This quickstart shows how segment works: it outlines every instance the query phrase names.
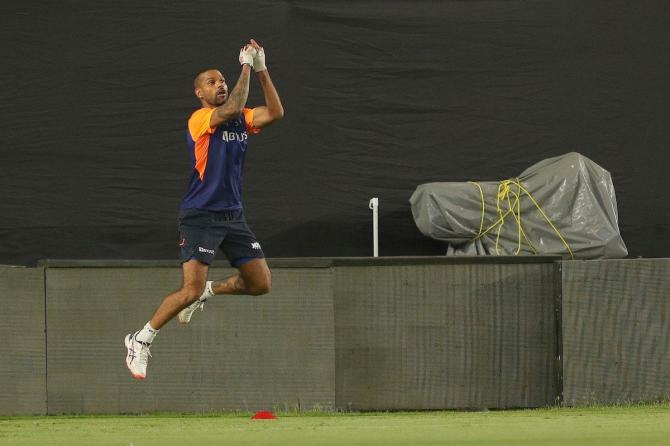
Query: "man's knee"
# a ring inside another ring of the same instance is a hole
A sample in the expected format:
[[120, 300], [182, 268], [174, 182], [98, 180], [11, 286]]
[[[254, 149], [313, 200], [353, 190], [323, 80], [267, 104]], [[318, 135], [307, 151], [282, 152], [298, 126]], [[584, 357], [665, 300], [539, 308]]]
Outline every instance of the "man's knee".
[[190, 282], [183, 285], [181, 295], [183, 300], [181, 304], [188, 305], [194, 302], [204, 293], [205, 283]]
[[254, 296], [258, 296], [266, 294], [270, 292], [271, 288], [271, 274], [268, 269], [265, 274], [258, 278], [251, 284], [250, 289], [250, 294]]

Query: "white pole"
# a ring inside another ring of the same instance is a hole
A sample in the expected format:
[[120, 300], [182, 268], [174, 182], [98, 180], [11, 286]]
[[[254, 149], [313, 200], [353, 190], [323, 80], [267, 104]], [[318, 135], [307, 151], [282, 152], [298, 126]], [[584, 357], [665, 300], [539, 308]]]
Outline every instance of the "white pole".
[[372, 211], [373, 217], [373, 256], [378, 258], [378, 216], [379, 200], [376, 196], [369, 201], [369, 207]]

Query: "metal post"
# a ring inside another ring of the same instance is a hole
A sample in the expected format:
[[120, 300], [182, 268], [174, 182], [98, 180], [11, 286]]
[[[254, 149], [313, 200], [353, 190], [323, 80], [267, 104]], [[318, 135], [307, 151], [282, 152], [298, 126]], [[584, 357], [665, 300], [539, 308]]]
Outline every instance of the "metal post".
[[373, 256], [378, 258], [378, 216], [379, 200], [376, 196], [369, 201], [369, 207], [372, 211], [373, 215]]

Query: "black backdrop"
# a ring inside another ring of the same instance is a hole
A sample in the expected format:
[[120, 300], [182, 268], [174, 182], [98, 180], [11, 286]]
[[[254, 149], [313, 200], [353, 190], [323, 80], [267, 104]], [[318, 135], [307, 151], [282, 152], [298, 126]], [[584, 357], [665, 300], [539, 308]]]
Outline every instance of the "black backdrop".
[[[494, 180], [513, 176], [540, 159], [578, 150], [612, 172], [617, 193], [622, 231], [632, 256], [667, 256], [670, 252], [670, 206], [665, 196], [670, 143], [670, 1], [403, 1], [355, 2], [261, 1], [229, 2], [217, 1], [3, 2], [1, 9], [1, 90], [0, 263], [30, 263], [39, 258], [176, 258], [176, 212], [189, 175], [184, 122], [197, 104], [192, 94], [192, 75], [203, 67], [219, 66], [232, 84], [239, 73], [237, 54], [240, 46], [252, 36], [266, 46], [268, 66], [285, 105], [286, 118], [250, 141], [244, 192], [247, 216], [269, 257], [370, 255], [371, 251], [371, 214], [367, 207], [369, 197], [380, 197], [381, 255], [442, 254], [442, 246], [421, 236], [413, 223], [407, 199], [418, 184], [433, 181]], [[262, 94], [254, 79], [249, 104], [259, 104]]]

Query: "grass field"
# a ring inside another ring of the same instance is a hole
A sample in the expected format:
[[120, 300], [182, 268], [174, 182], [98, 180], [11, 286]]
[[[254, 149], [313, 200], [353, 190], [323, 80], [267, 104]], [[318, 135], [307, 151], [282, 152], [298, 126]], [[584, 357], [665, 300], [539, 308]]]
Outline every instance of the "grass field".
[[453, 444], [476, 445], [633, 445], [637, 446], [670, 445], [670, 404], [629, 406], [477, 412], [458, 412], [454, 411], [403, 413], [284, 413], [276, 420], [250, 420], [250, 414], [235, 414], [194, 416], [158, 415], [128, 416], [20, 417], [0, 418], [0, 445], [24, 446], [77, 445], [93, 446], [112, 445], [134, 446], [233, 445], [286, 445], [291, 446], [314, 445], [449, 445]]

